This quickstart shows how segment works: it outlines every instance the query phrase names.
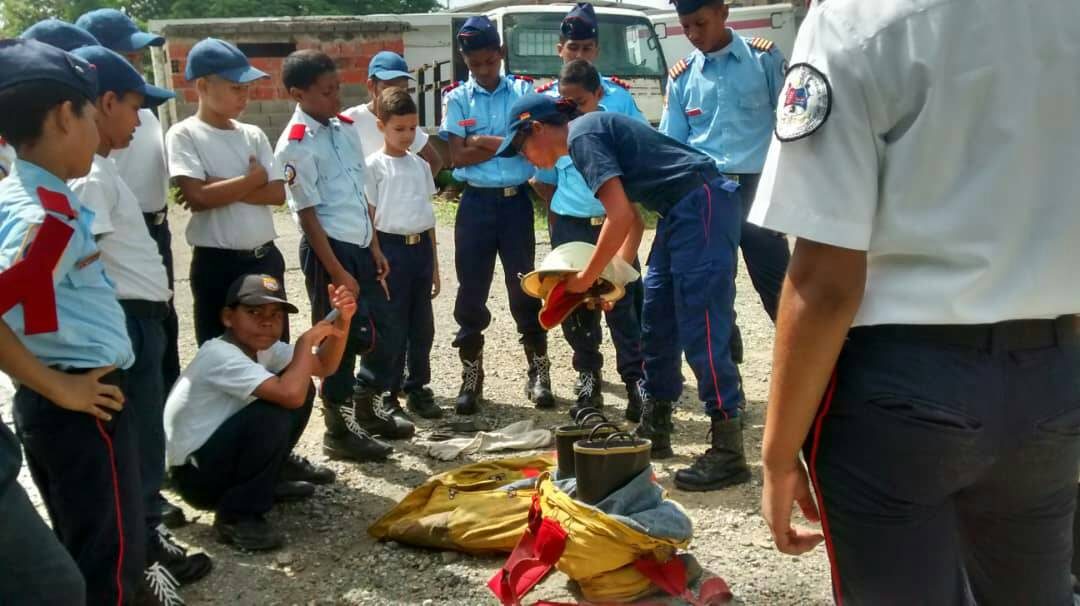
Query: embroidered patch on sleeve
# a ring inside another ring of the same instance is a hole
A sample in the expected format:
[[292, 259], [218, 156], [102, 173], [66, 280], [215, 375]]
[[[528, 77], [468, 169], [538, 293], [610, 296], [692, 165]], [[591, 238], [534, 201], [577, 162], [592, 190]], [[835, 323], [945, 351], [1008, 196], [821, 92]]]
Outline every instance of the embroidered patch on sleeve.
[[815, 67], [805, 63], [794, 64], [788, 71], [777, 110], [777, 118], [775, 132], [778, 139], [784, 142], [794, 141], [809, 136], [821, 127], [829, 117], [832, 105], [832, 89], [827, 77]]

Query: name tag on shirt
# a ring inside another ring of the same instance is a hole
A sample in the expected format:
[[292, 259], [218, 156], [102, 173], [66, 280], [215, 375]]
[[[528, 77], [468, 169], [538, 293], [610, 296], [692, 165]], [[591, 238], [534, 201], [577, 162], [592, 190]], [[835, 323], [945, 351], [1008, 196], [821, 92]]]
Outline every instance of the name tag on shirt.
[[99, 251], [94, 253], [76, 261], [75, 266], [78, 269], [83, 269], [90, 265], [99, 259], [101, 255]]
[[702, 115], [703, 111], [699, 108], [693, 108], [686, 111], [685, 114], [688, 117], [693, 117], [697, 116]]
[[477, 123], [476, 119], [466, 119], [458, 122], [458, 126], [467, 127], [475, 126]]

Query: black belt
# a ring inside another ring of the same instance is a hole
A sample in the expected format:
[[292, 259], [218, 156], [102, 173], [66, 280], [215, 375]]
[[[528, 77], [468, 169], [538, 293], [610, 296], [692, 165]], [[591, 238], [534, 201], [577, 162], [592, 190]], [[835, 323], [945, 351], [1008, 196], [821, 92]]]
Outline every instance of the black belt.
[[[122, 390], [127, 388], [127, 382], [128, 374], [126, 370], [120, 369], [115, 369], [99, 379], [99, 382], [120, 387]], [[65, 368], [54, 366], [52, 368], [64, 373], [74, 375], [82, 375], [96, 369], [94, 368]]]
[[143, 216], [147, 226], [160, 226], [166, 222], [168, 213], [167, 208], [155, 212], [143, 213]]
[[993, 351], [1011, 351], [1037, 349], [1065, 345], [1080, 344], [1080, 315], [1068, 315], [1055, 319], [1007, 321], [993, 324], [965, 325], [883, 325], [856, 327], [850, 330], [849, 337], [920, 343]]
[[479, 193], [498, 196], [506, 198], [517, 196], [520, 192], [522, 186], [518, 185], [505, 187], [479, 187], [470, 184], [466, 185], [466, 190], [472, 190]]
[[553, 213], [558, 221], [567, 221], [573, 223], [579, 223], [587, 225], [591, 227], [597, 227], [602, 226], [607, 216], [603, 215], [590, 217], [582, 217], [565, 215], [558, 213]]
[[195, 249], [217, 255], [259, 259], [264, 257], [274, 249], [274, 243], [271, 241], [252, 249], [228, 249], [209, 247], [196, 246]]
[[715, 168], [702, 168], [697, 174], [701, 181], [694, 179], [688, 179], [692, 185], [682, 190], [677, 190], [672, 193], [670, 204], [662, 211], [658, 209], [652, 209], [662, 218], [667, 213], [679, 202], [704, 185], [707, 186], [722, 176]]
[[169, 315], [169, 307], [167, 303], [144, 300], [119, 300], [120, 304], [126, 315], [153, 320], [165, 320]]
[[380, 242], [394, 242], [410, 246], [416, 245], [426, 240], [427, 232], [412, 234], [395, 234], [379, 231], [377, 232]]

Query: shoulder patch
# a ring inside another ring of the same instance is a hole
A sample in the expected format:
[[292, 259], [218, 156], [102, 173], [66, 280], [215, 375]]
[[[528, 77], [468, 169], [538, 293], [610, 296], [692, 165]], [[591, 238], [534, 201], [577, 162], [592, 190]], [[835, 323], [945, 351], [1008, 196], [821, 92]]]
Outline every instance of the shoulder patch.
[[689, 67], [689, 63], [685, 58], [680, 60], [669, 69], [669, 78], [676, 79], [680, 77]]
[[302, 141], [306, 133], [306, 126], [303, 124], [295, 124], [290, 127], [288, 138], [289, 141]]
[[458, 82], [453, 82], [442, 89], [442, 95], [450, 92], [462, 85], [464, 83], [461, 81], [456, 81]]
[[347, 116], [343, 114], [337, 114], [337, 118], [342, 122], [346, 124], [354, 124], [354, 120]]
[[49, 190], [43, 187], [38, 187], [36, 191], [43, 208], [47, 211], [63, 215], [69, 219], [74, 219], [77, 215], [70, 205], [68, 198], [63, 194]]
[[613, 83], [627, 90], [631, 90], [631, 86], [629, 83], [614, 76], [610, 76], [608, 79]]
[[552, 80], [535, 89], [535, 93], [544, 93], [549, 91], [553, 89], [557, 84], [557, 80]]
[[754, 37], [747, 41], [749, 46], [754, 49], [763, 52], [770, 52], [775, 48], [775, 44], [771, 41], [767, 39], [759, 37]]
[[807, 63], [800, 63], [792, 66], [787, 73], [778, 106], [775, 133], [778, 139], [783, 142], [794, 141], [811, 135], [825, 123], [831, 111], [832, 101], [832, 89], [827, 77], [818, 69]]
[[532, 77], [523, 75], [510, 74], [508, 77], [530, 83], [535, 81]]

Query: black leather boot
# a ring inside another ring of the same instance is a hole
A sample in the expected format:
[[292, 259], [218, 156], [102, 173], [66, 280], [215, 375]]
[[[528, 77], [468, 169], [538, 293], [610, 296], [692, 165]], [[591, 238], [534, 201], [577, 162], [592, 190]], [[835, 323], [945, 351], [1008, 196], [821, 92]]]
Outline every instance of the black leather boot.
[[459, 356], [462, 362], [462, 382], [457, 399], [455, 409], [456, 413], [462, 415], [471, 415], [476, 413], [482, 400], [484, 376], [482, 350], [467, 351], [463, 348], [459, 350]]
[[651, 459], [664, 459], [674, 456], [670, 441], [670, 436], [674, 429], [672, 418], [673, 402], [653, 399], [652, 397], [645, 397], [643, 404], [643, 410], [640, 424], [636, 427], [635, 434], [639, 437], [648, 439], [652, 441]]
[[547, 348], [546, 341], [533, 345], [525, 344], [525, 353], [528, 363], [528, 380], [525, 391], [526, 397], [535, 404], [536, 408], [543, 409], [555, 407], [555, 400], [551, 389], [550, 370], [550, 361], [547, 355]]
[[676, 472], [674, 483], [679, 490], [698, 492], [717, 490], [750, 481], [751, 474], [745, 460], [743, 445], [742, 424], [741, 417], [726, 419], [714, 417], [711, 422], [711, 447], [688, 468]]
[[[376, 439], [357, 423], [353, 414], [351, 401], [337, 402], [323, 399], [324, 420], [326, 425], [323, 441], [323, 453], [333, 459], [345, 459], [363, 462], [385, 460], [393, 451], [393, 447]], [[350, 411], [346, 417], [342, 410]]]
[[443, 417], [443, 410], [436, 404], [432, 390], [426, 387], [407, 392], [406, 406], [409, 411], [425, 419], [435, 419]]
[[636, 423], [640, 422], [642, 414], [644, 387], [643, 389], [642, 380], [637, 380], [626, 383], [627, 399], [627, 407], [625, 413], [626, 420]]
[[387, 410], [383, 403], [385, 393], [374, 388], [358, 384], [354, 391], [352, 411], [358, 424], [372, 435], [392, 440], [411, 438], [415, 432], [415, 427], [412, 422], [405, 418], [400, 417]]
[[601, 391], [602, 377], [600, 370], [594, 371], [584, 371], [580, 372], [575, 386], [576, 400], [575, 404], [570, 408], [569, 413], [570, 417], [574, 419], [579, 411], [585, 408], [590, 408], [601, 409], [603, 406], [603, 395]]

